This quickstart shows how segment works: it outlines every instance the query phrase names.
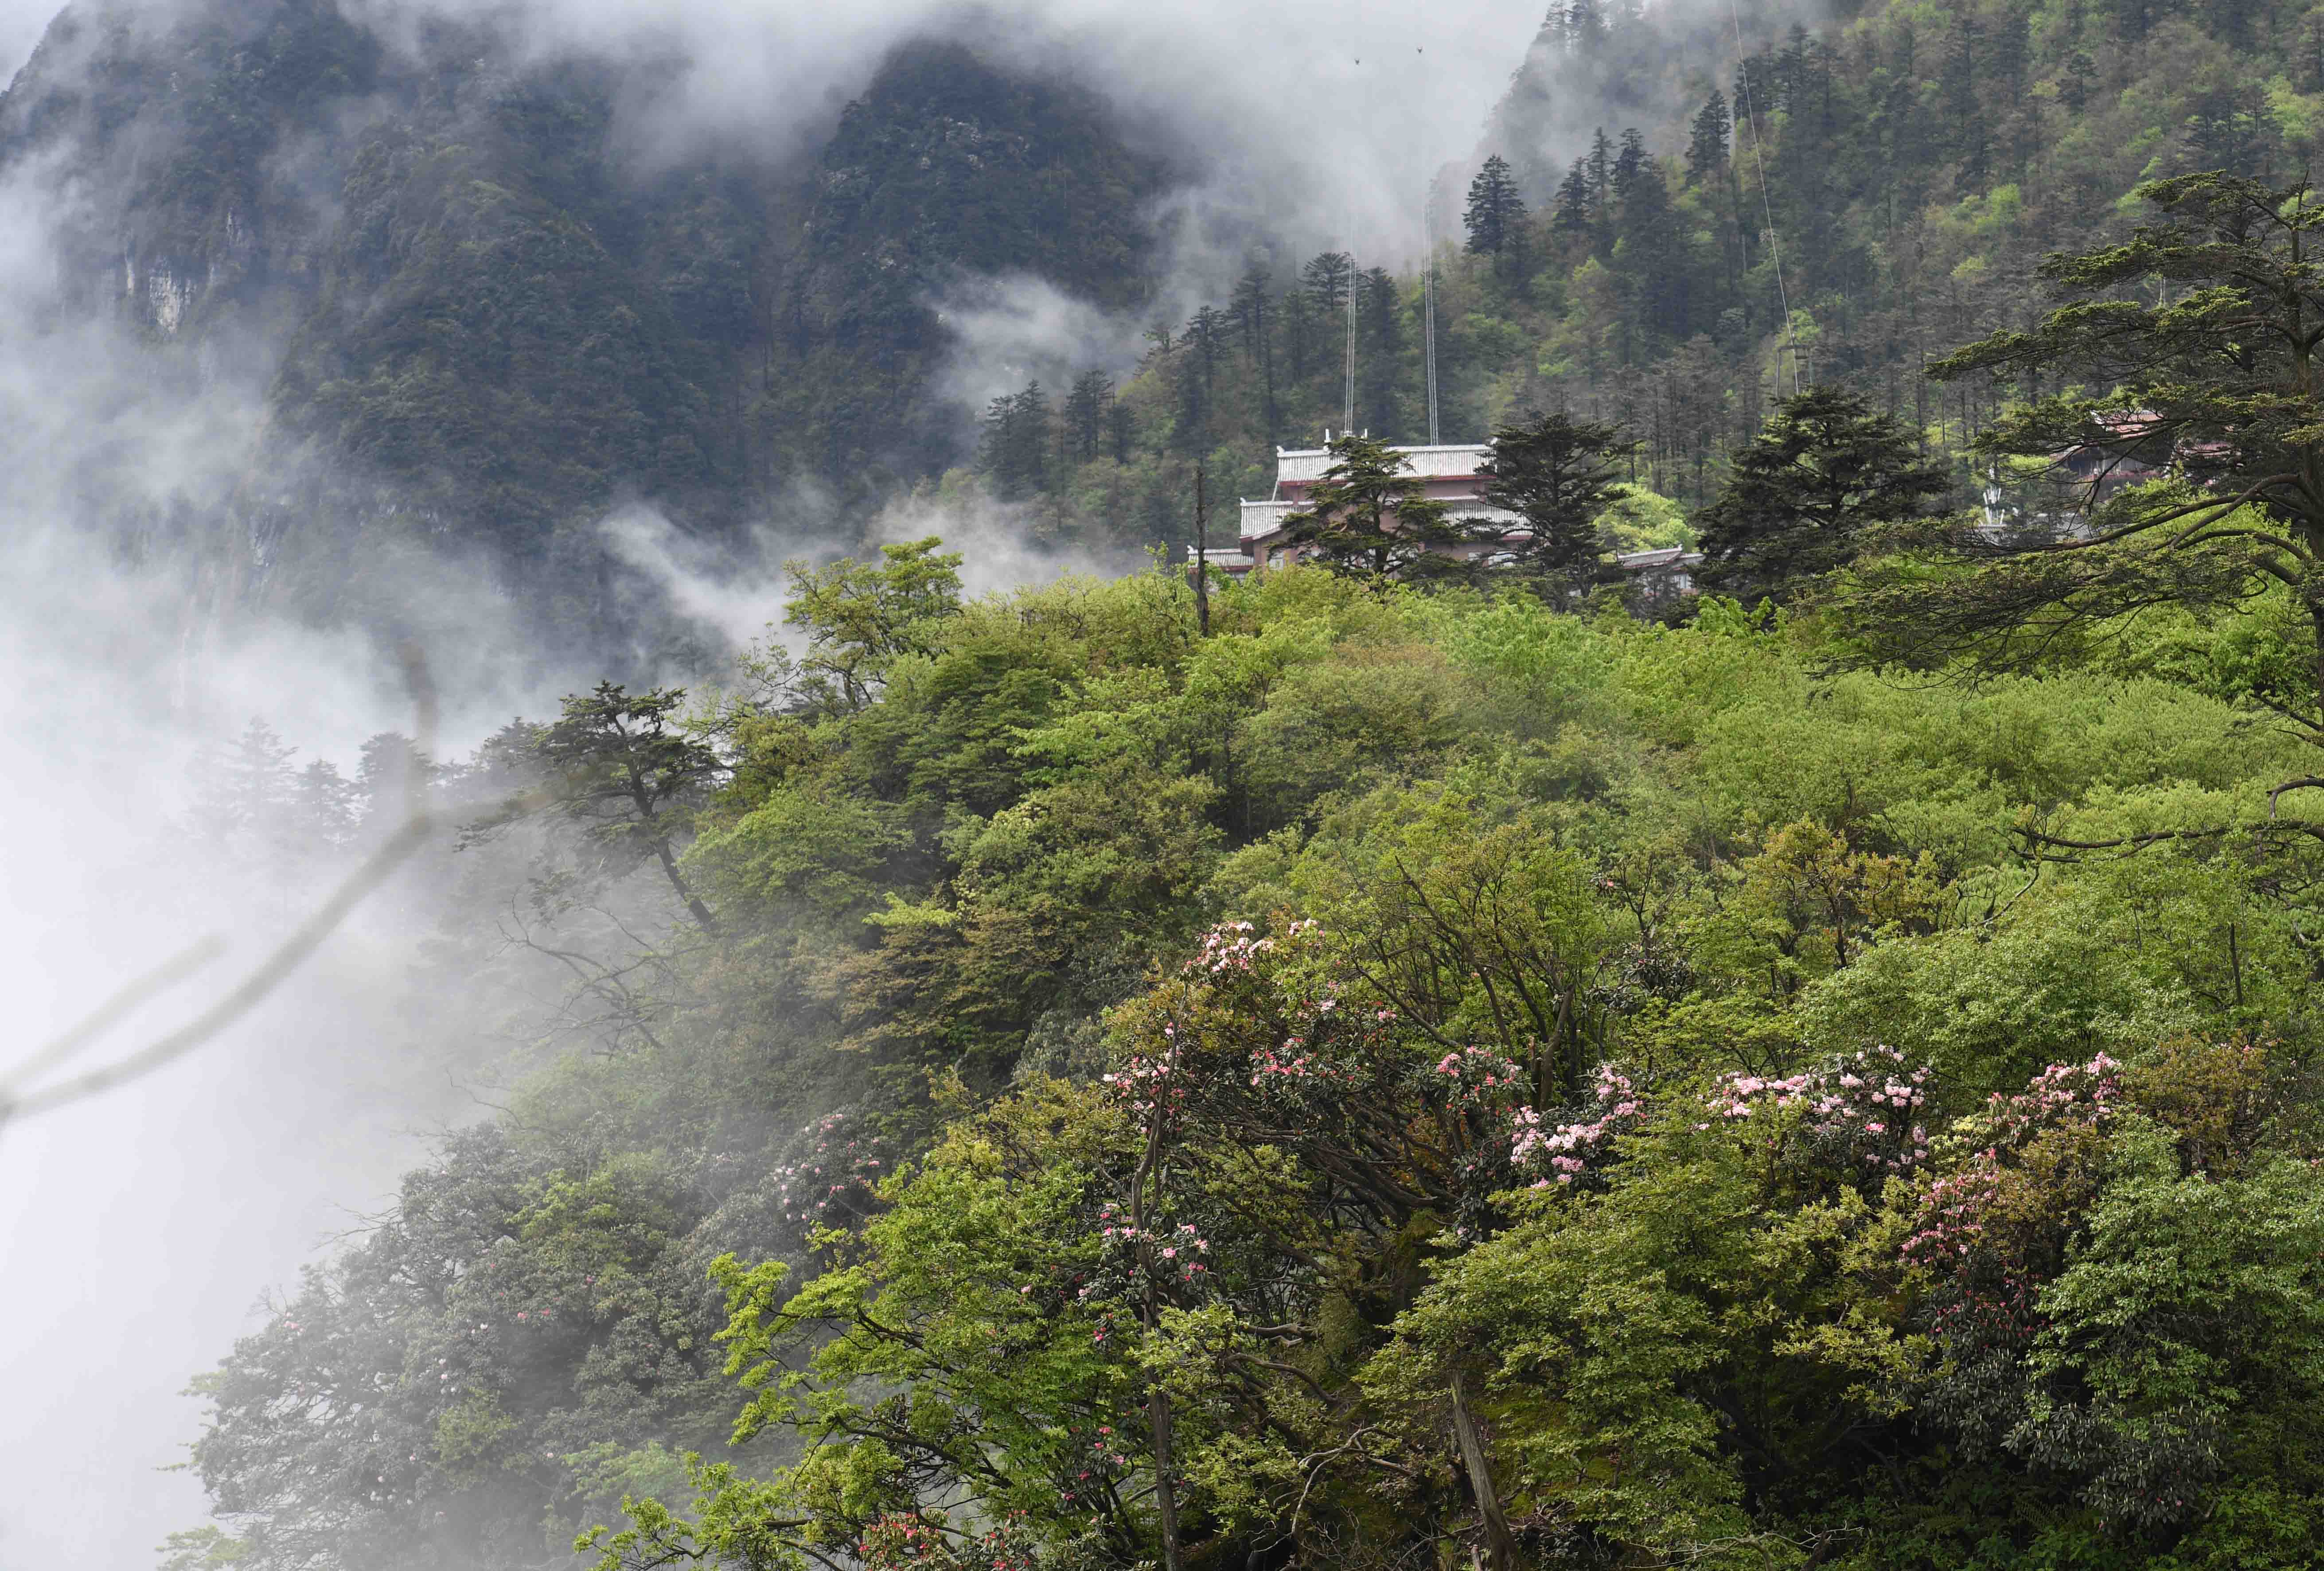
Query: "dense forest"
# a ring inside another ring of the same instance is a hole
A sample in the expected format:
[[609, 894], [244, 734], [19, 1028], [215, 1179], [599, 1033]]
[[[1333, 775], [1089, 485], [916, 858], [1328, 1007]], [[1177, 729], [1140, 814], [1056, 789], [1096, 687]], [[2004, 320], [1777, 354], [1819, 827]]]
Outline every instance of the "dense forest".
[[[315, 616], [393, 621], [401, 563], [456, 550], [498, 574], [548, 640], [595, 648], [647, 675], [671, 633], [598, 528], [609, 507], [643, 498], [706, 545], [739, 550], [760, 522], [857, 539], [896, 496], [1004, 498], [1028, 542], [1116, 550], [1191, 540], [1198, 458], [1215, 498], [1267, 494], [1275, 443], [1311, 445], [1343, 421], [1343, 339], [1353, 315], [1356, 428], [1397, 441], [1427, 434], [1421, 271], [1371, 253], [1299, 252], [1259, 214], [1203, 238], [1193, 273], [1164, 282], [1190, 253], [1164, 196], [1205, 178], [1203, 152], [1133, 137], [1089, 88], [997, 64], [955, 41], [900, 47], [807, 152], [733, 143], [640, 171], [623, 137], [662, 65], [569, 58], [520, 63], [486, 23], [433, 20], [396, 50], [325, 0], [272, 0], [255, 7], [189, 7], [166, 25], [132, 6], [69, 12], [0, 106], [0, 163], [35, 162], [83, 194], [64, 233], [69, 272], [91, 301], [122, 300], [190, 381], [248, 362], [263, 384], [267, 438], [214, 531], [242, 594]], [[2020, 385], [1921, 374], [1951, 347], [2041, 310], [2040, 257], [2133, 223], [2136, 182], [2203, 168], [2289, 180], [2312, 157], [2324, 97], [2319, 22], [2291, 4], [1869, 5], [1841, 22], [1757, 4], [1718, 18], [1585, 1], [1553, 11], [1471, 162], [1433, 192], [1442, 434], [1474, 441], [1526, 411], [1563, 407], [1632, 433], [1633, 532], [1678, 539], [1674, 509], [1707, 504], [1775, 400], [1804, 384], [1841, 383], [1905, 420], [1967, 482], [1966, 448]], [[1147, 325], [1144, 359], [1054, 365], [984, 410], [960, 409], [942, 384], [956, 350], [938, 310], [952, 281], [1020, 276]], [[133, 497], [98, 509], [137, 550], [159, 550], [189, 525]], [[1192, 286], [1209, 296], [1190, 316], [1158, 312]]]
[[[2299, 839], [2166, 837], [2264, 813], [2267, 790], [2307, 756], [2236, 699], [2248, 630], [2173, 612], [2115, 646], [1971, 689], [1833, 671], [1830, 633], [1719, 603], [1683, 628], [1559, 612], [1532, 595], [1389, 589], [1308, 568], [1218, 593], [1207, 639], [1179, 580], [1075, 581], [966, 603], [932, 542], [800, 579], [791, 615], [807, 646], [719, 694], [586, 694], [431, 787], [477, 830], [435, 865], [447, 934], [489, 932], [510, 904], [538, 914], [524, 940], [579, 967], [505, 1117], [449, 1139], [374, 1230], [292, 1293], [202, 1386], [215, 1414], [194, 1455], [226, 1526], [180, 1539], [174, 1566], [524, 1566], [584, 1534], [604, 1566], [1158, 1564], [1164, 1530], [1185, 1565], [1562, 1564], [2295, 1566], [2311, 1553], [2323, 1210], [2314, 1183], [2312, 855]], [[289, 861], [343, 855], [277, 744], [256, 735], [222, 756], [208, 834], [279, 833]], [[483, 987], [508, 946], [447, 943], [436, 985]], [[2136, 833], [2167, 836], [2136, 855], [2056, 849]], [[531, 779], [565, 782], [515, 818], [493, 805]]]
[[[1533, 55], [1492, 120], [1487, 170], [1435, 195], [1444, 234], [1436, 284], [1443, 437], [1473, 442], [1529, 410], [1562, 408], [1624, 427], [1638, 442], [1628, 477], [1652, 496], [1704, 504], [1776, 399], [1806, 384], [1843, 384], [1904, 420], [1968, 483], [1969, 444], [2024, 384], [1972, 377], [1940, 386], [1923, 372], [1954, 346], [1999, 328], [2026, 325], [2051, 303], [2036, 270], [2043, 255], [2128, 230], [2137, 182], [2203, 169], [2289, 181], [2311, 167], [2324, 127], [2324, 20], [2296, 6], [2246, 3], [2173, 9], [2135, 5], [1872, 5], [1842, 26], [1747, 24], [1757, 42], [1738, 62], [1726, 23], [1582, 0], [1553, 10]], [[1152, 354], [1118, 395], [1130, 411], [1108, 427], [1111, 382], [1094, 374], [1069, 389], [1030, 388], [989, 411], [982, 469], [1005, 494], [1056, 497], [1056, 527], [1098, 534], [1134, 516], [1154, 538], [1185, 539], [1193, 454], [1249, 496], [1268, 494], [1274, 443], [1311, 447], [1343, 420], [1343, 332], [1355, 291], [1356, 427], [1400, 442], [1427, 439], [1423, 288], [1416, 273], [1357, 265], [1343, 252], [1301, 258], [1259, 253], [1240, 282], [1188, 320], [1156, 329]], [[1667, 512], [1644, 498], [1609, 524], [1634, 526]], [[1637, 118], [1576, 125], [1575, 104]], [[1582, 150], [1558, 162], [1561, 134]]]
[[[971, 411], [946, 401], [945, 281], [1011, 272], [1141, 322], [1166, 299], [1164, 197], [1194, 169], [1122, 130], [1098, 96], [937, 41], [896, 50], [801, 163], [732, 152], [630, 177], [610, 151], [636, 79], [583, 60], [513, 66], [487, 30], [426, 25], [392, 51], [324, 0], [272, 0], [242, 16], [68, 16], [0, 107], [0, 136], [88, 183], [88, 288], [119, 278], [154, 343], [244, 347], [264, 371], [265, 448], [226, 512], [257, 596], [356, 620], [398, 553], [475, 552], [607, 679], [452, 760], [383, 735], [344, 772], [254, 722], [199, 761], [183, 836], [292, 908], [377, 848], [416, 799], [447, 826], [385, 896], [429, 936], [410, 977], [416, 1021], [500, 1033], [492, 1114], [442, 1138], [378, 1215], [195, 1383], [208, 1409], [191, 1457], [215, 1512], [164, 1547], [167, 1571], [1289, 1571], [1299, 1568], [2305, 1566], [2324, 1530], [2324, 1243], [2314, 749], [2324, 738], [2324, 291], [2304, 254], [2324, 211], [2300, 183], [2324, 125], [2324, 16], [2269, 0], [1869, 3], [1827, 18], [1560, 6], [1434, 208], [1443, 232], [1425, 272], [1240, 234], [1205, 305], [1152, 322], [1137, 364], [1080, 363]], [[736, 541], [806, 490], [849, 521], [845, 554], [794, 562], [765, 640], [668, 660], [671, 624], [604, 552], [606, 509], [643, 497], [704, 540]], [[971, 595], [959, 550], [868, 537], [895, 500], [998, 507], [1037, 543], [1169, 551], [1152, 570]], [[1333, 428], [1310, 561], [1236, 582], [1182, 571], [1198, 487], [1220, 513]], [[1431, 298], [1445, 439], [1500, 439], [1486, 484], [1530, 529], [1472, 559], [1407, 548], [1434, 520], [1385, 444], [1425, 438]], [[1705, 552], [1685, 593], [1646, 596], [1610, 553], [1670, 543]], [[143, 550], [186, 521], [128, 508], [112, 518]]]

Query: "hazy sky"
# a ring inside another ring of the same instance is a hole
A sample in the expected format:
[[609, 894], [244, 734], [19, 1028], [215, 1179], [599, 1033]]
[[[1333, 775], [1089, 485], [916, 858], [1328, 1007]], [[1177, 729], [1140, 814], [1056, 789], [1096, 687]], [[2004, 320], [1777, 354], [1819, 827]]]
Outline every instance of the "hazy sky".
[[49, 0], [0, 0], [0, 75], [12, 76], [26, 57], [58, 7]]

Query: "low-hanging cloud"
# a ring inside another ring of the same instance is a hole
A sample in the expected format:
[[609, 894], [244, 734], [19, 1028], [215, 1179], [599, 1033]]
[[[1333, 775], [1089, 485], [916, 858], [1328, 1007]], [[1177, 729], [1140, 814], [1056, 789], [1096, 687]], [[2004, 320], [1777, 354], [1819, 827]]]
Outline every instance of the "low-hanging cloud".
[[392, 38], [413, 38], [427, 16], [448, 14], [490, 23], [530, 59], [575, 54], [652, 62], [659, 68], [626, 117], [637, 153], [671, 159], [742, 136], [778, 156], [822, 134], [891, 48], [911, 38], [954, 37], [1005, 61], [1085, 84], [1158, 144], [1200, 156], [1196, 179], [1218, 184], [1283, 229], [1388, 261], [1416, 254], [1425, 189], [1447, 162], [1465, 160], [1542, 22], [1543, 0], [1359, 1], [1294, 0], [1257, 7], [1225, 0], [1028, 0], [1001, 9], [944, 0], [872, 0], [835, 8], [788, 0], [347, 0], [350, 10]]

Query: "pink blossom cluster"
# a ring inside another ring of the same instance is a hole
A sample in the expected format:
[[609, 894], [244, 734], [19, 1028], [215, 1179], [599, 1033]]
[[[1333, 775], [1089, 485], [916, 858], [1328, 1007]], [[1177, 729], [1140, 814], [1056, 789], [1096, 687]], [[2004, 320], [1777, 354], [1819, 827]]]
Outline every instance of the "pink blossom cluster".
[[865, 1528], [855, 1547], [856, 1557], [868, 1571], [912, 1571], [915, 1567], [935, 1571], [1036, 1571], [1037, 1560], [1028, 1541], [1022, 1512], [1019, 1511], [991, 1529], [954, 1548], [945, 1533], [945, 1518], [942, 1512], [896, 1513], [882, 1517]]
[[1251, 1052], [1249, 1082], [1251, 1087], [1264, 1091], [1273, 1084], [1290, 1082], [1352, 1085], [1356, 1077], [1342, 1066], [1334, 1064], [1314, 1049], [1305, 1036], [1291, 1035], [1277, 1047], [1261, 1046]]
[[[1208, 1267], [1199, 1257], [1209, 1254], [1212, 1244], [1193, 1225], [1182, 1224], [1169, 1229], [1139, 1229], [1110, 1205], [1100, 1207], [1101, 1237], [1109, 1248], [1133, 1252], [1142, 1244], [1149, 1247], [1153, 1271], [1161, 1277], [1192, 1283], [1208, 1273]], [[1082, 1288], [1080, 1297], [1087, 1298], [1098, 1284]]]
[[1135, 1462], [1111, 1425], [1099, 1424], [1089, 1429], [1067, 1429], [1067, 1438], [1071, 1450], [1061, 1459], [1064, 1470], [1071, 1475], [1063, 1478], [1063, 1492], [1067, 1503], [1086, 1509], [1104, 1509], [1109, 1503], [1106, 1494], [1109, 1486], [1130, 1471]]
[[807, 1156], [797, 1161], [775, 1165], [770, 1173], [777, 1182], [778, 1213], [783, 1219], [804, 1231], [828, 1225], [849, 1211], [867, 1210], [873, 1201], [875, 1186], [887, 1175], [888, 1167], [875, 1141], [847, 1134], [848, 1114], [835, 1112], [803, 1128], [801, 1134], [815, 1141]]
[[1431, 1088], [1455, 1107], [1477, 1108], [1502, 1104], [1525, 1086], [1526, 1077], [1519, 1067], [1507, 1057], [1488, 1048], [1472, 1046], [1445, 1053], [1434, 1066]]
[[1750, 1120], [1763, 1113], [1803, 1106], [1807, 1111], [1805, 1127], [1812, 1140], [1853, 1165], [1876, 1172], [1906, 1172], [1926, 1158], [1927, 1067], [1911, 1065], [1897, 1049], [1883, 1045], [1834, 1058], [1815, 1068], [1785, 1077], [1765, 1077], [1737, 1072], [1724, 1076], [1706, 1105], [1718, 1120]]
[[1953, 1279], [1961, 1290], [1955, 1298], [1937, 1305], [1938, 1320], [1950, 1333], [1962, 1335], [1974, 1321], [2021, 1327], [2033, 1323], [2036, 1283], [2019, 1263], [2002, 1259], [1989, 1224], [2005, 1187], [2006, 1158], [2052, 1130], [2102, 1124], [2121, 1095], [2119, 1062], [2101, 1052], [2081, 1065], [2051, 1064], [2031, 1079], [2024, 1093], [1990, 1097], [1985, 1119], [1993, 1140], [1960, 1171], [1929, 1185], [1915, 1229], [1899, 1249], [1904, 1260]]
[[1124, 1060], [1120, 1067], [1102, 1077], [1102, 1083], [1134, 1114], [1143, 1118], [1165, 1108], [1175, 1113], [1184, 1107], [1187, 1091], [1175, 1060], [1176, 1054], [1176, 1026], [1167, 1022], [1162, 1030], [1170, 1042], [1169, 1050], [1158, 1056], [1135, 1052]]
[[1594, 1071], [1592, 1086], [1593, 1108], [1590, 1114], [1574, 1121], [1551, 1125], [1531, 1106], [1519, 1107], [1515, 1114], [1511, 1162], [1521, 1172], [1547, 1170], [1532, 1187], [1572, 1186], [1609, 1160], [1617, 1140], [1636, 1129], [1646, 1115], [1646, 1104], [1628, 1075], [1612, 1064], [1602, 1064]]
[[[1205, 973], [1213, 975], [1233, 972], [1248, 974], [1253, 970], [1259, 957], [1275, 950], [1275, 940], [1255, 937], [1255, 925], [1246, 920], [1215, 926], [1204, 938], [1197, 956], [1185, 964], [1187, 974]], [[1295, 923], [1291, 933], [1298, 937], [1315, 926], [1312, 923]]]
[[2094, 1123], [2102, 1121], [2120, 1096], [2120, 1063], [2102, 1051], [2082, 1065], [2050, 1064], [2029, 1082], [2026, 1091], [2007, 1096], [1997, 1092], [1989, 1098], [1987, 1111], [1996, 1144], [2019, 1145], [2043, 1129], [2062, 1123]]

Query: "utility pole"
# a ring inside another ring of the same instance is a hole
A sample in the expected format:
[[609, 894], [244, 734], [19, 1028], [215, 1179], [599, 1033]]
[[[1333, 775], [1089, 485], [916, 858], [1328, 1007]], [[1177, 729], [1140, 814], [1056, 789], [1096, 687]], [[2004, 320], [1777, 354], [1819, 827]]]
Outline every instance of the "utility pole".
[[1195, 521], [1196, 553], [1194, 592], [1200, 636], [1206, 639], [1210, 634], [1211, 625], [1207, 568], [1207, 512], [1205, 460], [1198, 457], [1196, 473]]
[[1436, 341], [1435, 274], [1433, 219], [1438, 181], [1432, 180], [1424, 200], [1423, 228], [1424, 252], [1424, 334], [1429, 445], [1441, 446]]

